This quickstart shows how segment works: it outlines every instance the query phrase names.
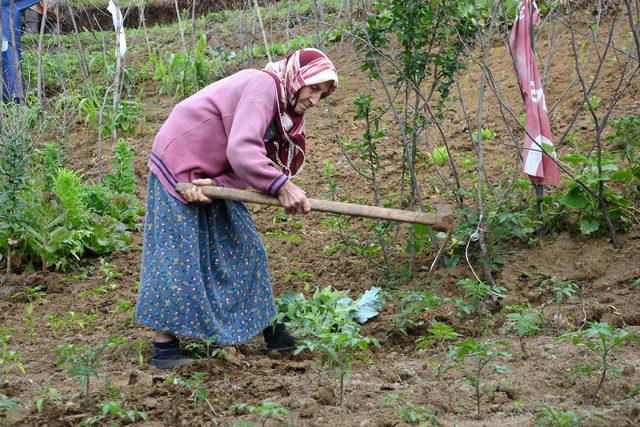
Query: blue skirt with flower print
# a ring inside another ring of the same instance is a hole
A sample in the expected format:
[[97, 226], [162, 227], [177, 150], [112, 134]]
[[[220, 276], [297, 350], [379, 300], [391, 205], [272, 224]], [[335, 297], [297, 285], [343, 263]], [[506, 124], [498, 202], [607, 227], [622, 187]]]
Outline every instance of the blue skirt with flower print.
[[154, 174], [150, 174], [148, 180], [147, 203], [141, 273], [136, 319], [140, 323], [168, 334], [214, 340], [218, 344], [227, 345], [245, 342], [267, 327], [275, 313], [275, 309], [265, 250], [246, 207], [239, 202], [217, 200], [208, 205], [195, 206], [185, 205], [169, 194]]

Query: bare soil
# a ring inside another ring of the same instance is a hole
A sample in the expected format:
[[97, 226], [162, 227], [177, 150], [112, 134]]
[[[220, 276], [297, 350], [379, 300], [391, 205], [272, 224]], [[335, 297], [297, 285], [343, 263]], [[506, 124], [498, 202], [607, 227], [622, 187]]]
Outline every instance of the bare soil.
[[[266, 399], [286, 406], [293, 413], [286, 421], [294, 425], [379, 426], [402, 425], [393, 408], [381, 406], [381, 399], [392, 392], [402, 394], [413, 402], [428, 407], [443, 425], [533, 425], [539, 403], [583, 414], [591, 410], [607, 418], [587, 421], [585, 425], [640, 426], [640, 397], [629, 392], [640, 383], [640, 352], [637, 346], [628, 345], [624, 354], [611, 360], [622, 372], [619, 378], [608, 378], [596, 402], [591, 398], [597, 380], [572, 382], [568, 374], [572, 364], [596, 362], [592, 354], [556, 339], [560, 333], [585, 328], [589, 321], [601, 321], [640, 332], [640, 287], [629, 286], [640, 276], [640, 227], [636, 224], [626, 233], [619, 234], [623, 249], [615, 250], [606, 236], [587, 237], [568, 231], [546, 237], [531, 245], [515, 243], [501, 254], [504, 262], [495, 279], [509, 290], [503, 305], [528, 303], [536, 307], [554, 297], [539, 285], [544, 278], [554, 276], [579, 283], [579, 291], [558, 309], [548, 309], [543, 334], [527, 341], [527, 355], [522, 354], [515, 336], [498, 334], [499, 320], [488, 329], [477, 329], [457, 317], [453, 307], [445, 307], [434, 315], [461, 331], [488, 339], [503, 339], [512, 343], [509, 374], [488, 373], [484, 383], [481, 416], [476, 416], [474, 390], [463, 379], [472, 374], [472, 366], [447, 371], [439, 383], [429, 362], [434, 354], [415, 351], [415, 339], [426, 332], [418, 329], [402, 336], [390, 322], [399, 314], [393, 298], [386, 304], [381, 314], [364, 325], [365, 333], [380, 340], [383, 348], [372, 351], [371, 363], [355, 363], [343, 406], [337, 406], [336, 383], [316, 367], [317, 355], [287, 356], [266, 353], [261, 337], [230, 349], [227, 360], [203, 360], [170, 374], [140, 363], [134, 346], [106, 353], [100, 375], [126, 394], [127, 407], [145, 411], [150, 419], [141, 426], [181, 426], [232, 425], [234, 420], [251, 416], [224, 413], [230, 404], [241, 402], [256, 403]], [[82, 297], [78, 294], [103, 282], [99, 273], [83, 279], [73, 273], [41, 272], [7, 277], [0, 289], [0, 325], [12, 329], [11, 347], [21, 355], [26, 374], [10, 372], [5, 382], [0, 380], [0, 391], [19, 402], [24, 410], [0, 417], [0, 425], [14, 426], [25, 425], [60, 426], [77, 425], [84, 417], [97, 414], [96, 404], [104, 400], [106, 391], [101, 381], [94, 381], [95, 392], [89, 402], [83, 401], [77, 380], [68, 378], [65, 368], [56, 365], [55, 346], [68, 343], [94, 345], [111, 334], [151, 343], [152, 332], [132, 322], [130, 312], [114, 312], [118, 300], [136, 300], [142, 237], [136, 233], [132, 249], [107, 258], [113, 269], [123, 275], [115, 280], [119, 288], [104, 295]], [[319, 223], [323, 216], [313, 213], [299, 219], [303, 232], [289, 222], [274, 221], [276, 209], [251, 206], [258, 229], [264, 233], [282, 228], [300, 233], [300, 244], [265, 235], [275, 295], [286, 289], [300, 289], [301, 283], [284, 281], [292, 271], [308, 272], [311, 289], [329, 285], [358, 294], [372, 286], [380, 286], [380, 272], [352, 252], [327, 254], [322, 248], [340, 240], [332, 231]], [[321, 172], [324, 159], [336, 165], [342, 194], [372, 200], [368, 185], [352, 171], [335, 140], [334, 124], [342, 135], [356, 139], [363, 131], [349, 113], [354, 95], [369, 86], [348, 44], [332, 46], [329, 50], [345, 80], [323, 108], [310, 111], [307, 119], [308, 161], [299, 183], [311, 197], [328, 197], [328, 185]], [[144, 199], [147, 158], [154, 135], [174, 105], [172, 100], [154, 95], [154, 82], [147, 82], [144, 101], [145, 121], [133, 140], [139, 196]], [[509, 136], [502, 125], [494, 96], [488, 95], [485, 125], [499, 134], [495, 144], [487, 143], [488, 176], [495, 182], [520, 173]], [[39, 322], [31, 339], [23, 318], [28, 300], [17, 293], [38, 283], [46, 287], [46, 299], [35, 302], [34, 314], [41, 318], [48, 314], [65, 315], [68, 311], [98, 313], [97, 321], [82, 328], [75, 325], [54, 335], [43, 320]], [[547, 94], [548, 104], [559, 102], [551, 117], [556, 135], [564, 128], [580, 98], [576, 87], [567, 94], [560, 93], [576, 72], [571, 61], [555, 60], [551, 68]], [[439, 270], [431, 277], [420, 267], [414, 278], [396, 289], [431, 289], [441, 294], [460, 295], [455, 281], [472, 275], [467, 266]], [[95, 137], [79, 126], [69, 141], [70, 164], [90, 176], [95, 173]], [[498, 42], [492, 51], [492, 71], [509, 105], [519, 106], [520, 100], [509, 57]], [[215, 413], [205, 405], [193, 406], [184, 387], [164, 383], [169, 374], [187, 377], [193, 371], [207, 372], [206, 385]], [[455, 152], [471, 151], [465, 118], [460, 111], [451, 114], [443, 126]], [[452, 176], [447, 168], [435, 171], [432, 164], [419, 171], [429, 201], [441, 201], [433, 189], [440, 181], [451, 182]], [[31, 404], [39, 389], [50, 384], [60, 390], [65, 403], [59, 406], [48, 403], [40, 415]], [[388, 140], [385, 188], [394, 191], [399, 172], [389, 165], [401, 155], [393, 131]], [[638, 85], [619, 102], [618, 118], [638, 111]], [[596, 94], [606, 100], [615, 87], [615, 64], [609, 64]], [[461, 81], [463, 99], [476, 100], [478, 73], [470, 70]], [[593, 130], [586, 112], [578, 117], [577, 138], [589, 139]], [[568, 58], [570, 46], [565, 36], [556, 52], [556, 58]], [[430, 266], [433, 254], [418, 254], [416, 266]], [[540, 36], [539, 50], [545, 52], [545, 38]], [[142, 352], [145, 360], [151, 355], [150, 345]], [[384, 94], [378, 90], [378, 101], [384, 101]], [[98, 266], [96, 258], [85, 263]]]

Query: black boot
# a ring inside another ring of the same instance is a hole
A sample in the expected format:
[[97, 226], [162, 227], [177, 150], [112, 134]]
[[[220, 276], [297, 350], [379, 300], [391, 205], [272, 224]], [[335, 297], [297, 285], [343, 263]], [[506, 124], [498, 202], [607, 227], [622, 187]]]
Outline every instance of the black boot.
[[190, 364], [194, 361], [187, 355], [183, 354], [178, 339], [174, 338], [173, 340], [165, 343], [160, 343], [154, 342], [155, 351], [154, 356], [150, 359], [149, 364], [161, 370], [169, 370], [178, 368]]
[[263, 330], [263, 334], [267, 347], [267, 351], [276, 350], [282, 353], [292, 352], [296, 348], [297, 338], [287, 331], [284, 323], [278, 323], [268, 327]]

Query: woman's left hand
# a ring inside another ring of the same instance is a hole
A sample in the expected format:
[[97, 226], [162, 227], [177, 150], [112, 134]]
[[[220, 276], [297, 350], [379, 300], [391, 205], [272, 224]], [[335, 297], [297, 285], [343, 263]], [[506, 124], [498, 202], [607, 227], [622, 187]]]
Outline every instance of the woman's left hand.
[[180, 193], [185, 200], [189, 203], [196, 204], [208, 204], [212, 202], [212, 199], [204, 195], [201, 190], [199, 186], [206, 186], [217, 185], [210, 179], [197, 179], [192, 181], [192, 185], [186, 190]]

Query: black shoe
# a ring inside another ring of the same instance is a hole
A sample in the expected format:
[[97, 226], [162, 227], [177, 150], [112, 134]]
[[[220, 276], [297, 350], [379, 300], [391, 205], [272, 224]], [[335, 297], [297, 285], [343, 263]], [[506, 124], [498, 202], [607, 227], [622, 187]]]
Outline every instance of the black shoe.
[[155, 349], [154, 356], [149, 360], [149, 364], [161, 370], [169, 370], [174, 369], [191, 364], [193, 359], [183, 353], [179, 345], [179, 341], [175, 338], [173, 341], [166, 343], [154, 343]]
[[281, 353], [286, 353], [294, 351], [297, 345], [297, 338], [289, 333], [286, 329], [284, 323], [278, 323], [273, 326], [269, 326], [263, 330], [263, 334], [267, 347], [267, 351], [276, 350]]

